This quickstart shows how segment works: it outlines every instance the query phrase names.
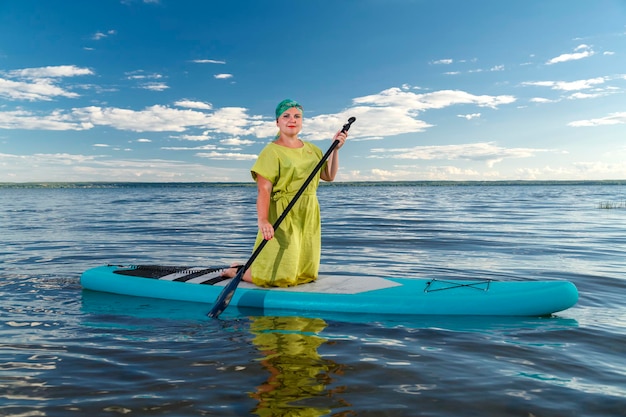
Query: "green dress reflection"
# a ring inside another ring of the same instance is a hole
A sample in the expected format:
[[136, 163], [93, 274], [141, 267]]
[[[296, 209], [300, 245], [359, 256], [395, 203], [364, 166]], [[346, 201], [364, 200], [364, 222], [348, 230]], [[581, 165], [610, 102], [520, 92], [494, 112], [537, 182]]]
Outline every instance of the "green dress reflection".
[[256, 392], [249, 395], [258, 400], [259, 404], [253, 412], [260, 417], [280, 417], [293, 416], [310, 417], [328, 415], [332, 411], [327, 408], [308, 406], [299, 402], [316, 397], [332, 397], [333, 393], [328, 391], [326, 387], [332, 380], [329, 373], [341, 373], [341, 367], [332, 361], [322, 358], [316, 350], [328, 340], [318, 335], [326, 326], [325, 320], [296, 317], [276, 317], [264, 316], [251, 318], [251, 331], [255, 336], [253, 342], [264, 355], [259, 360], [270, 374], [266, 382], [259, 386]]

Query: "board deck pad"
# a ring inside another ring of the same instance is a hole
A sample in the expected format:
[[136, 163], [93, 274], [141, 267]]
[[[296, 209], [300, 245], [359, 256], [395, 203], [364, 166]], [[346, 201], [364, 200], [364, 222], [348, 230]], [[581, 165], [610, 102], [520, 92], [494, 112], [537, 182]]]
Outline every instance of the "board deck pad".
[[182, 267], [169, 266], [149, 265], [137, 265], [139, 266], [121, 267], [124, 268], [114, 271], [115, 274], [172, 281], [200, 284], [204, 284], [213, 285], [217, 283], [229, 279], [221, 276], [225, 268], [204, 268]]
[[[358, 294], [403, 285], [384, 278], [364, 276], [336, 276], [322, 275], [314, 282], [286, 288], [276, 287], [272, 287], [270, 291], [279, 291], [305, 293], [344, 294]], [[242, 281], [238, 286], [242, 288], [253, 289], [260, 289], [254, 284]], [[227, 282], [221, 282], [215, 285], [222, 286], [227, 285]]]
[[[138, 265], [116, 270], [115, 274], [171, 281], [183, 282], [193, 284], [224, 286], [228, 284], [229, 279], [221, 276], [225, 268], [219, 268], [182, 267], [151, 265]], [[314, 282], [286, 288], [272, 287], [272, 291], [284, 291], [333, 294], [356, 294], [398, 286], [402, 285], [386, 278], [367, 276], [340, 276], [322, 275]], [[242, 280], [237, 287], [252, 289], [261, 289], [256, 285]]]

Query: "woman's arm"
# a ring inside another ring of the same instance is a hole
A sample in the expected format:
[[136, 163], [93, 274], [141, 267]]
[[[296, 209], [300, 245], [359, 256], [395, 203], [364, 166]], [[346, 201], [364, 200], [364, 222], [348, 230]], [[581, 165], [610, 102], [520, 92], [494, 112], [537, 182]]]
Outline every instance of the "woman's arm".
[[273, 187], [272, 182], [257, 174], [256, 176], [257, 188], [257, 210], [258, 226], [265, 240], [269, 240], [273, 238], [274, 234], [274, 230], [272, 225], [269, 221], [269, 210], [271, 194]]
[[347, 137], [347, 133], [340, 131], [334, 136], [333, 141], [338, 139], [339, 143], [335, 148], [327, 160], [325, 168], [322, 172], [320, 176], [322, 180], [327, 181], [334, 181], [339, 168], [339, 162], [338, 151], [343, 145]]

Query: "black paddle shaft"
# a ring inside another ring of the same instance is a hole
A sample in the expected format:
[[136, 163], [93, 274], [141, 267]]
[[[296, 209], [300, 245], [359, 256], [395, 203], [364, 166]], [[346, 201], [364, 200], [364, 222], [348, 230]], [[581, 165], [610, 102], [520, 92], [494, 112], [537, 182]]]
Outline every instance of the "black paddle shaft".
[[[263, 240], [257, 247], [245, 265], [241, 268], [233, 279], [227, 284], [218, 297], [208, 316], [212, 318], [218, 318], [221, 313], [227, 308], [232, 298], [237, 287], [242, 279], [244, 274], [250, 267], [268, 242], [267, 240]], [[330, 155], [339, 143], [339, 140], [335, 140], [321, 159], [282, 213], [272, 226], [276, 231], [292, 208], [321, 168]], [[350, 129], [351, 125], [357, 119], [354, 117], [350, 117], [347, 123], [343, 125], [342, 132], [345, 133]]]

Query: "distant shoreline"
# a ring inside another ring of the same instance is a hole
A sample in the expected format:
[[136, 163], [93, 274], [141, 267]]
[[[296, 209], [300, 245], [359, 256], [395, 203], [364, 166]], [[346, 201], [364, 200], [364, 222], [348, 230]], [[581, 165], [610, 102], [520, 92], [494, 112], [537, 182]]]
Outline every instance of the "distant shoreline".
[[[363, 181], [339, 182], [327, 183], [323, 182], [319, 185], [326, 187], [341, 187], [345, 186], [356, 187], [399, 186], [422, 186], [426, 187], [439, 186], [554, 186], [597, 185], [626, 185], [626, 180], [514, 180], [508, 181], [497, 180], [493, 181]], [[71, 188], [69, 189], [92, 188], [198, 188], [221, 187], [255, 187], [255, 182], [109, 182], [104, 181], [100, 182], [28, 182], [16, 183], [6, 182], [0, 183], [0, 189], [17, 188], [52, 189]]]

